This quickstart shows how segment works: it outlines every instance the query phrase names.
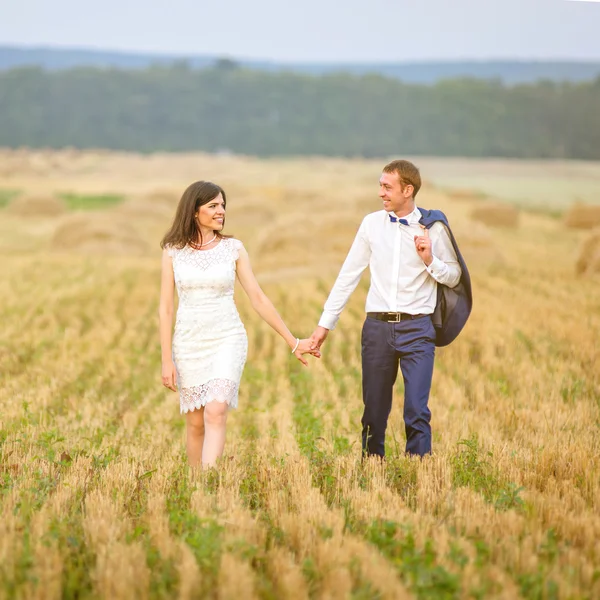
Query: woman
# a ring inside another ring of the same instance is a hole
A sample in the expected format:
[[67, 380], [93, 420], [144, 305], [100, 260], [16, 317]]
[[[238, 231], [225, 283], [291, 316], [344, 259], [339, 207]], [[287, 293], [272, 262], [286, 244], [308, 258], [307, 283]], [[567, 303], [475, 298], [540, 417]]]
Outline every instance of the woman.
[[[160, 306], [160, 338], [162, 354], [162, 381], [164, 386], [174, 391], [179, 387], [181, 412], [186, 414], [187, 428], [187, 455], [190, 466], [212, 467], [223, 452], [228, 409], [237, 407], [239, 384], [247, 355], [247, 335], [233, 300], [234, 284], [236, 274], [258, 315], [286, 340], [294, 356], [306, 366], [305, 352], [320, 357], [319, 351], [310, 350], [310, 340], [300, 340], [292, 335], [270, 301], [260, 287], [253, 273], [247, 253], [241, 241], [222, 234], [225, 222], [226, 194], [218, 185], [203, 180], [190, 184], [181, 197], [172, 227], [160, 242], [163, 249]], [[172, 330], [175, 285], [178, 293], [179, 301], [174, 335]]]

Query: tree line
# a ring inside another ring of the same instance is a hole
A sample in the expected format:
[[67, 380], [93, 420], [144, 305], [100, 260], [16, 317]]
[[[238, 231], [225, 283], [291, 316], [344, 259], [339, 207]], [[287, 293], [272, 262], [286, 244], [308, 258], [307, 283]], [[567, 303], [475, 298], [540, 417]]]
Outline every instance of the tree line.
[[441, 156], [600, 159], [600, 79], [582, 83], [543, 82], [510, 86], [497, 81], [461, 79], [443, 81], [430, 86], [407, 83], [378, 75], [355, 76], [343, 73], [320, 76], [254, 71], [226, 61], [198, 71], [184, 64], [136, 70], [82, 68], [53, 72], [31, 67], [0, 72], [0, 146], [101, 148], [136, 151], [225, 151], [263, 156], [292, 155], [325, 155], [375, 157], [403, 154]]

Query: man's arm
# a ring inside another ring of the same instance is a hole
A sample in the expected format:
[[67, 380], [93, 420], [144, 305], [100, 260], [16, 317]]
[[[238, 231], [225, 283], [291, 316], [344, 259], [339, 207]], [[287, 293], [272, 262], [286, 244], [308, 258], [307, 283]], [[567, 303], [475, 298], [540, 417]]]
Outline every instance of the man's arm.
[[371, 249], [366, 230], [365, 220], [363, 220], [348, 254], [325, 304], [323, 313], [317, 328], [313, 334], [312, 338], [317, 348], [321, 345], [330, 330], [334, 329], [340, 316], [352, 293], [356, 288], [363, 272], [370, 262]]
[[438, 235], [432, 248], [433, 257], [431, 263], [427, 266], [427, 270], [432, 277], [439, 283], [447, 286], [451, 288], [455, 287], [459, 282], [462, 274], [460, 264], [446, 228], [442, 223], [435, 223], [432, 227], [436, 227]]

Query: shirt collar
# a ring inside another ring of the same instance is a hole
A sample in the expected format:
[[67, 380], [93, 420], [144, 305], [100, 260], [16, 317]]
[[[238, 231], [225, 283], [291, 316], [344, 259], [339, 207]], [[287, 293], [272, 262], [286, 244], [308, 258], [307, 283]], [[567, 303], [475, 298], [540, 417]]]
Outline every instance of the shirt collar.
[[420, 211], [416, 205], [413, 211], [407, 216], [407, 219], [411, 225], [418, 224], [420, 219], [421, 219], [422, 215]]
[[[422, 218], [422, 214], [416, 205], [413, 211], [404, 217], [401, 218], [408, 220], [409, 225], [413, 225], [418, 224], [420, 219]], [[394, 212], [389, 212], [388, 215], [396, 216]], [[389, 221], [389, 216], [388, 219]]]

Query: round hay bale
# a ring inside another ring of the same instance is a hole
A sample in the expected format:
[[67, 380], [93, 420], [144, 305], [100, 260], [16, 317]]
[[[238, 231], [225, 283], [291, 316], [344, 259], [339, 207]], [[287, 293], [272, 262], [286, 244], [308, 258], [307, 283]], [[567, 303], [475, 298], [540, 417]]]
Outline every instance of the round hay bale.
[[140, 255], [145, 253], [148, 249], [148, 244], [130, 224], [123, 220], [107, 213], [103, 214], [76, 215], [63, 222], [56, 230], [52, 240], [51, 247], [56, 251], [80, 254], [99, 254]]
[[265, 230], [257, 241], [257, 258], [263, 263], [287, 268], [300, 266], [315, 265], [332, 260], [336, 262], [341, 261], [350, 248], [361, 221], [342, 220], [336, 215], [327, 216], [316, 222], [307, 217], [305, 213], [290, 213], [279, 219], [271, 229]]
[[22, 217], [32, 217], [39, 218], [60, 216], [66, 212], [67, 208], [64, 202], [60, 199], [51, 195], [26, 195], [19, 196], [11, 201], [7, 208], [10, 213]]
[[574, 229], [580, 229], [584, 230], [593, 229], [600, 226], [600, 205], [591, 205], [580, 202], [575, 202], [564, 215], [564, 223], [566, 227]]
[[517, 208], [508, 204], [484, 204], [474, 209], [471, 213], [471, 219], [475, 221], [491, 227], [517, 228], [519, 224], [519, 212]]
[[600, 227], [591, 232], [583, 242], [580, 249], [579, 255], [575, 267], [577, 275], [587, 275], [600, 274]]
[[504, 262], [504, 257], [492, 237], [492, 233], [488, 227], [482, 223], [476, 222], [465, 223], [460, 221], [452, 224], [452, 230], [461, 252], [468, 266], [474, 264], [497, 264]]

